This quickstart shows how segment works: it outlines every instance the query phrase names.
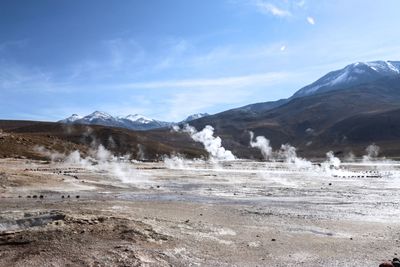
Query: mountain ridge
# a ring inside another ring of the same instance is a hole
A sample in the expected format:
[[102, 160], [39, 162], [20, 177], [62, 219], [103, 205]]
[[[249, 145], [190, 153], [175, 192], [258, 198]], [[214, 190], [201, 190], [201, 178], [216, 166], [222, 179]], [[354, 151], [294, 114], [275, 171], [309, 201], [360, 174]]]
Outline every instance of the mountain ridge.
[[166, 127], [170, 127], [179, 123], [186, 123], [191, 121], [195, 119], [201, 118], [205, 116], [209, 116], [209, 113], [201, 113], [193, 114], [189, 116], [184, 120], [178, 123], [172, 122], [161, 121], [149, 118], [143, 115], [137, 114], [130, 114], [126, 116], [113, 116], [105, 112], [101, 111], [95, 111], [90, 114], [85, 116], [80, 116], [76, 114], [72, 114], [71, 116], [57, 122], [60, 122], [58, 123], [71, 124], [102, 125], [103, 126], [117, 127], [124, 128], [132, 130], [149, 130], [161, 128]]
[[[322, 88], [303, 96], [295, 95], [289, 98], [271, 102], [258, 103], [226, 111], [193, 121], [189, 124], [201, 130], [206, 124], [213, 126], [217, 135], [223, 136], [224, 146], [239, 155], [245, 155], [248, 149], [249, 137], [248, 131], [252, 131], [257, 135], [262, 135], [271, 140], [272, 145], [276, 150], [282, 144], [289, 143], [298, 147], [299, 151], [315, 151], [316, 154], [321, 155], [322, 150], [343, 150], [355, 145], [368, 145], [368, 143], [379, 143], [385, 135], [381, 133], [385, 129], [377, 126], [378, 124], [393, 128], [391, 121], [398, 121], [394, 111], [400, 109], [400, 71], [383, 69], [386, 73], [372, 78], [362, 79], [354, 84], [354, 79], [349, 83], [333, 84], [329, 87]], [[357, 117], [362, 118], [364, 131], [374, 133], [369, 135], [352, 126], [352, 141], [346, 143], [347, 137], [347, 130], [343, 125], [347, 126], [357, 124]], [[367, 67], [375, 72], [372, 67], [379, 70], [376, 63], [388, 65], [382, 61], [369, 62]], [[393, 143], [393, 148], [384, 143], [391, 151], [397, 147], [397, 141], [400, 148], [400, 140], [390, 139]], [[339, 72], [352, 65], [356, 67], [347, 69], [357, 70], [359, 64], [355, 63], [347, 66]], [[355, 142], [357, 134], [363, 142]], [[380, 122], [377, 118], [386, 118], [385, 123]], [[336, 77], [341, 74], [336, 71]], [[400, 69], [400, 62], [396, 62]], [[369, 127], [375, 131], [368, 131]]]

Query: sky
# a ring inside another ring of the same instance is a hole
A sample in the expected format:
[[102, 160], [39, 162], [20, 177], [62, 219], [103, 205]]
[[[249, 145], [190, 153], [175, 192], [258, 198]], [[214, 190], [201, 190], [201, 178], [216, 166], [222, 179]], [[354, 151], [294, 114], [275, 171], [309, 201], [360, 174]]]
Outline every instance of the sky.
[[294, 92], [317, 79], [328, 72], [358, 61], [389, 60], [400, 60], [400, 0], [258, 0], [107, 0], [38, 0], [34, 1], [16, 0], [0, 0], [0, 118], [57, 121], [73, 114], [86, 115], [98, 109], [118, 117], [138, 113], [153, 118], [166, 121], [179, 121], [194, 113], [205, 112], [212, 114], [244, 105], [290, 97]]

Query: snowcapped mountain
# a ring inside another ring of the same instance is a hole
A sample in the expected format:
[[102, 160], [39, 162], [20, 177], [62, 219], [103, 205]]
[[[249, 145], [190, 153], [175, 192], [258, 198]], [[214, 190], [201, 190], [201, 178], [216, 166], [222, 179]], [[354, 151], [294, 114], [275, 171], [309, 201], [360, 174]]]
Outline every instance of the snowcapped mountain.
[[167, 127], [173, 124], [173, 123], [155, 120], [139, 114], [132, 114], [125, 117], [119, 117], [117, 118], [119, 122], [120, 122], [122, 126], [120, 127], [136, 130], [147, 130], [165, 127]]
[[82, 117], [76, 114], [72, 114], [71, 116], [67, 118], [60, 121], [58, 122], [65, 123], [71, 123], [76, 121], [77, 120], [82, 119]]
[[104, 120], [113, 120], [114, 118], [110, 115], [104, 112], [96, 111], [82, 118], [85, 120], [89, 121]]
[[194, 114], [189, 116], [184, 120], [181, 122], [188, 122], [201, 118], [208, 116], [210, 115], [207, 113], [196, 113], [198, 114]]
[[395, 76], [400, 76], [400, 61], [375, 61], [371, 62], [359, 62], [348, 65], [342, 69], [330, 72], [313, 83], [304, 87], [295, 93], [291, 98], [296, 98], [340, 89], [344, 89], [353, 86], [371, 82], [380, 79]]
[[87, 124], [100, 125], [116, 127], [120, 127], [118, 120], [109, 114], [100, 111], [96, 111], [92, 113], [83, 117], [80, 116], [76, 114], [74, 114], [70, 117], [64, 120], [58, 121], [60, 122], [70, 124]]
[[[155, 120], [139, 114], [131, 114], [126, 116], [122, 116], [114, 117], [108, 113], [99, 111], [96, 111], [92, 113], [83, 117], [75, 114], [65, 119], [59, 121], [60, 123], [71, 124], [81, 124], [98, 125], [114, 127], [118, 127], [125, 128], [133, 130], [148, 130], [160, 128], [167, 127], [178, 124], [178, 123], [161, 121]], [[204, 117], [210, 115], [207, 113], [199, 113], [188, 116], [186, 119], [179, 123], [186, 123], [190, 121]]]
[[146, 130], [164, 127], [172, 125], [172, 123], [154, 120], [138, 114], [130, 115], [123, 117], [114, 117], [108, 113], [99, 111], [96, 111], [86, 116], [82, 117], [76, 114], [73, 115], [65, 119], [59, 121], [60, 123], [73, 124], [81, 124], [98, 125], [114, 127], [118, 127], [125, 128], [133, 130]]
[[155, 121], [154, 119], [151, 119], [142, 115], [138, 114], [133, 114], [135, 115], [129, 115], [125, 117], [119, 117], [119, 119], [123, 119], [128, 120], [134, 122], [142, 123], [144, 124], [148, 124]]

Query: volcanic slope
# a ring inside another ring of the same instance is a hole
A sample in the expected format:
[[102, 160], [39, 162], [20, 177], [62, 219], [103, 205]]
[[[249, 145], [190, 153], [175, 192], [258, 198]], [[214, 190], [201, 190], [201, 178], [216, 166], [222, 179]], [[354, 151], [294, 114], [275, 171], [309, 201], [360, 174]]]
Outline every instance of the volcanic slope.
[[[260, 109], [261, 104], [257, 104], [257, 110], [247, 107], [230, 110], [193, 121], [189, 123], [199, 129], [207, 125], [212, 125], [216, 130], [216, 134], [221, 136], [225, 147], [232, 150], [237, 156], [250, 157], [248, 146], [249, 142], [249, 131], [253, 131], [257, 135], [263, 135], [270, 139], [273, 147], [277, 149], [281, 144], [290, 143], [298, 147], [300, 154], [311, 156], [321, 156], [329, 150], [333, 150], [338, 154], [353, 151], [359, 153], [370, 143], [378, 143], [388, 155], [400, 154], [400, 140], [396, 132], [399, 113], [395, 112], [400, 108], [400, 76], [394, 77], [386, 77], [378, 80], [341, 89], [312, 94], [307, 96], [288, 99], [286, 103], [271, 109]], [[266, 102], [269, 107], [270, 102]]]
[[206, 154], [199, 143], [195, 143], [187, 134], [168, 131], [155, 131], [149, 132], [137, 131], [133, 131], [125, 129], [101, 126], [73, 125], [68, 125], [59, 123], [43, 122], [0, 120], [0, 157], [12, 157], [45, 158], [43, 154], [38, 152], [38, 147], [42, 147], [50, 151], [55, 151], [66, 154], [78, 149], [81, 153], [85, 154], [91, 149], [100, 145], [111, 151], [116, 155], [122, 155], [129, 154], [133, 159], [150, 160], [159, 160], [165, 155], [169, 155], [178, 153], [190, 158], [206, 156]]

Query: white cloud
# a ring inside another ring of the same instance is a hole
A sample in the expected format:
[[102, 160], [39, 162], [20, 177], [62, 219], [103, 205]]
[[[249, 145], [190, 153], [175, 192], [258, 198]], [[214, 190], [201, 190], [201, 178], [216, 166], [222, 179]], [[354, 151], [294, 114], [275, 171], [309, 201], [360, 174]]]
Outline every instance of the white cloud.
[[315, 19], [313, 17], [309, 16], [308, 18], [307, 16], [307, 22], [312, 25], [315, 25]]
[[295, 3], [298, 7], [302, 8], [305, 7], [306, 3], [305, 0], [301, 0]]
[[280, 47], [280, 51], [285, 51], [286, 50], [286, 46], [284, 45]]
[[122, 89], [136, 89], [179, 88], [187, 88], [210, 87], [243, 87], [257, 84], [261, 84], [278, 82], [287, 77], [287, 73], [283, 72], [267, 72], [269, 73], [254, 74], [239, 76], [220, 77], [216, 78], [194, 79], [171, 80], [131, 83], [121, 84], [115, 87]]
[[266, 14], [270, 14], [279, 17], [287, 17], [292, 15], [290, 11], [283, 9], [280, 8], [270, 3], [260, 0], [255, 2], [256, 7], [257, 7], [259, 12]]
[[197, 90], [187, 90], [176, 93], [166, 101], [166, 109], [165, 119], [176, 121], [179, 121], [187, 117], [188, 115], [201, 112], [209, 112], [210, 109], [216, 106], [226, 105], [235, 106], [241, 105], [244, 101], [244, 99], [248, 99], [251, 94], [250, 90], [241, 90], [235, 89], [227, 91], [225, 90], [215, 90], [215, 88], [204, 88]]
[[10, 62], [0, 62], [0, 90], [17, 91], [23, 91], [28, 89], [33, 90], [48, 91], [52, 91], [55, 84], [52, 80], [52, 74], [48, 72], [43, 71], [38, 68], [31, 68]]

